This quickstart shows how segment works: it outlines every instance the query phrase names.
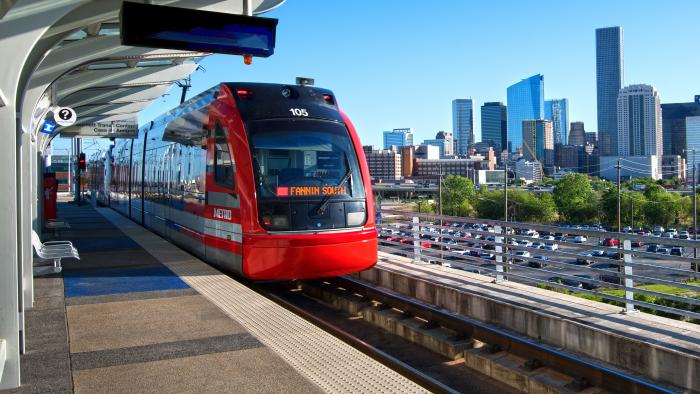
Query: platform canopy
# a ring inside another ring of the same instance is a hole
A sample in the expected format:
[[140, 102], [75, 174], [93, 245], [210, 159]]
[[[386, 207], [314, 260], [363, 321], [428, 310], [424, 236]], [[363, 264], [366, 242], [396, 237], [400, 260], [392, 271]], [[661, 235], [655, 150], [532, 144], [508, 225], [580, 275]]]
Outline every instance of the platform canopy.
[[[198, 68], [198, 63], [208, 53], [124, 46], [120, 44], [120, 27], [119, 12], [122, 0], [65, 1], [46, 0], [42, 1], [0, 1], [0, 14], [6, 22], [15, 19], [31, 19], [33, 14], [50, 12], [52, 8], [63, 8], [69, 3], [76, 5], [74, 9], [48, 28], [38, 45], [47, 48], [39, 64], [27, 81], [23, 104], [23, 124], [35, 132], [53, 108], [67, 106], [76, 110], [79, 122], [69, 127], [57, 127], [53, 135], [37, 133], [39, 150], [44, 150], [52, 138], [60, 134], [66, 136], [95, 136], [93, 125], [136, 123], [137, 113], [171, 89], [174, 83], [182, 81]], [[261, 14], [278, 6], [285, 0], [155, 0], [147, 3], [235, 14]]]

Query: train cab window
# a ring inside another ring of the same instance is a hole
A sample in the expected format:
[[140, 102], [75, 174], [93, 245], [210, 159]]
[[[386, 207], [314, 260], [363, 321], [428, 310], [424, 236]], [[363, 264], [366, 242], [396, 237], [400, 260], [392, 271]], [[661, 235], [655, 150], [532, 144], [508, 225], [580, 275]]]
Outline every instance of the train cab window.
[[227, 131], [217, 123], [215, 130], [214, 159], [214, 173], [216, 183], [224, 187], [230, 188], [232, 189], [234, 185], [234, 165], [232, 156], [228, 144]]

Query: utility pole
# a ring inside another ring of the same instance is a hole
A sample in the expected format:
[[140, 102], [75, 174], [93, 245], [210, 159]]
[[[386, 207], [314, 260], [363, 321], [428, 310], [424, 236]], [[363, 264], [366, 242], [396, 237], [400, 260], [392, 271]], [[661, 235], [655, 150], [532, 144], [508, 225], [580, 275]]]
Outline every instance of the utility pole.
[[507, 158], [504, 162], [504, 216], [504, 221], [508, 222], [508, 162]]
[[620, 172], [621, 168], [620, 164], [620, 160], [618, 158], [617, 167], [616, 165], [617, 171], [617, 230], [619, 234], [621, 231], [621, 205], [620, 201], [621, 195], [621, 181]]
[[439, 181], [438, 185], [439, 199], [439, 203], [440, 229], [440, 237], [439, 242], [441, 243], [440, 248], [440, 259], [443, 259], [444, 257], [443, 253], [444, 247], [442, 244], [444, 240], [442, 236], [443, 234], [443, 225], [444, 225], [443, 221], [442, 192], [442, 177], [443, 175], [442, 166], [440, 163], [439, 170]]
[[[695, 149], [692, 150], [693, 154], [693, 229], [694, 239], [696, 242], [698, 238], [697, 233], [697, 198], [696, 194], [697, 190], [696, 169], [695, 154]], [[693, 248], [694, 250], [694, 258], [697, 258], [697, 248]], [[698, 265], [696, 261], [695, 269], [698, 270]]]

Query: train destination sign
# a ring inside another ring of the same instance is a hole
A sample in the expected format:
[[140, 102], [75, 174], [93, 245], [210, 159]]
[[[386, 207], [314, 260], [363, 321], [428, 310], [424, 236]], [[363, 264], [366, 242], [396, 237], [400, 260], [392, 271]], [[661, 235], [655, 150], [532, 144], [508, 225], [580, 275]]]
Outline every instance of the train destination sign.
[[298, 196], [341, 195], [347, 194], [346, 186], [292, 186], [290, 187], [277, 187], [277, 197]]
[[138, 124], [135, 118], [131, 119], [113, 121], [88, 123], [70, 127], [63, 128], [61, 131], [61, 136], [76, 136], [116, 138], [137, 138], [138, 134]]

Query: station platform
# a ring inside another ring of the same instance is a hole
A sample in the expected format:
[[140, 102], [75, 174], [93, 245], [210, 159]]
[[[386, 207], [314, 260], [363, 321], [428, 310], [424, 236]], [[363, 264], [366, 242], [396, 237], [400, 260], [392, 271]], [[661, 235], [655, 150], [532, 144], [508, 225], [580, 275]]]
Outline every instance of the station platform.
[[[312, 393], [329, 392], [426, 392], [421, 387], [297, 316], [112, 210], [59, 203], [59, 219], [68, 222], [72, 228], [60, 232], [60, 239], [70, 240], [79, 251], [81, 260], [63, 260], [63, 273], [35, 278], [35, 302], [27, 317], [27, 351], [22, 357], [22, 387], [1, 393], [67, 393], [260, 392]], [[41, 241], [51, 239], [47, 232]]]

